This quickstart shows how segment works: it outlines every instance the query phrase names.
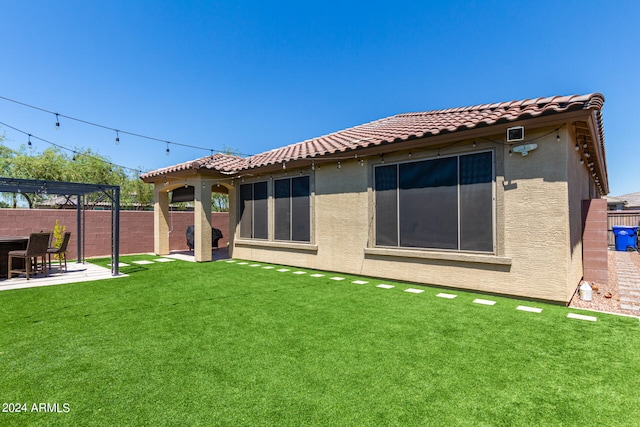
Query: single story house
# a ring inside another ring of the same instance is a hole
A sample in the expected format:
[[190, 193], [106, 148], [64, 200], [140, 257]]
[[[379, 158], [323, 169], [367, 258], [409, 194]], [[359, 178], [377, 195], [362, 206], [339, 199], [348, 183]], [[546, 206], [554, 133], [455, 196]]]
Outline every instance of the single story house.
[[609, 210], [640, 210], [640, 192], [636, 192], [634, 193], [630, 193], [619, 196], [606, 196]]
[[194, 194], [195, 261], [211, 260], [210, 192], [228, 193], [230, 210], [229, 250], [233, 258], [354, 274], [567, 303], [581, 281], [591, 275], [606, 282], [606, 201], [602, 198], [609, 192], [602, 115], [604, 98], [599, 92], [585, 95], [558, 96], [396, 115], [248, 157], [217, 154], [146, 173], [140, 177], [155, 186], [155, 252], [168, 254], [169, 194], [173, 191]]

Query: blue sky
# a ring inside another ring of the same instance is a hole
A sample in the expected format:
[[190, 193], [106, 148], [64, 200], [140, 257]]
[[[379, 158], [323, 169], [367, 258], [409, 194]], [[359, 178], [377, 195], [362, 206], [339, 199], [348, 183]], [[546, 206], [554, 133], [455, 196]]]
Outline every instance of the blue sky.
[[[318, 2], [268, 1], [17, 1], [0, 0], [0, 96], [110, 127], [175, 142], [218, 150], [228, 147], [250, 155], [395, 114], [546, 96], [602, 92], [605, 97], [604, 118], [611, 196], [640, 191], [638, 170], [637, 101], [640, 97], [640, 3], [633, 1], [444, 2], [440, 1], [326, 1]], [[209, 152], [170, 145], [169, 157], [163, 143], [122, 135], [117, 146], [114, 132], [60, 118], [61, 130], [55, 131], [55, 117], [0, 99], [0, 122], [69, 148], [90, 148], [122, 166], [150, 170], [205, 156]], [[8, 147], [27, 143], [27, 136], [2, 126]], [[34, 153], [50, 145], [32, 139]]]

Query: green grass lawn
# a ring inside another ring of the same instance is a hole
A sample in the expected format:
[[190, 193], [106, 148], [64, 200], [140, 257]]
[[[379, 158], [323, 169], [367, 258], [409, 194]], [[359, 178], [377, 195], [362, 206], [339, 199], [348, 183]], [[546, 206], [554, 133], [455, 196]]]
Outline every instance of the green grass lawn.
[[[456, 299], [437, 298], [442, 289], [423, 287], [421, 295], [402, 292], [413, 285], [342, 275], [343, 281], [330, 280], [335, 274], [315, 277], [293, 274], [295, 267], [286, 272], [225, 262], [191, 263], [178, 261], [121, 268], [130, 277], [49, 287], [0, 292], [0, 393], [2, 403], [27, 403], [27, 413], [0, 413], [0, 425], [199, 425], [244, 426], [267, 425], [313, 426], [454, 425], [594, 425], [638, 425], [640, 421], [640, 323], [637, 319], [571, 310], [564, 307], [448, 290]], [[30, 412], [34, 403], [68, 404], [68, 412]], [[566, 318], [569, 312], [598, 316], [596, 323]], [[540, 314], [515, 310], [520, 304], [544, 309]], [[497, 301], [492, 307], [472, 303], [477, 297]], [[122, 257], [124, 262], [155, 257]], [[377, 288], [380, 282], [397, 286], [392, 289]], [[368, 280], [368, 284], [351, 284], [355, 279]]]

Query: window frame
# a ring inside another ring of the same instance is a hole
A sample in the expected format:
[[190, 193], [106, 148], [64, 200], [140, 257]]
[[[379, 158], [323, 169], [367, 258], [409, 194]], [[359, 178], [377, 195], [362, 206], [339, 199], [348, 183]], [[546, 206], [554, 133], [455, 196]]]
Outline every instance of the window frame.
[[[444, 156], [415, 158], [411, 160], [403, 161], [381, 162], [373, 166], [372, 176], [373, 204], [372, 215], [373, 221], [372, 232], [372, 247], [392, 250], [396, 249], [400, 250], [437, 251], [441, 252], [495, 255], [498, 247], [497, 237], [497, 219], [496, 215], [497, 209], [496, 186], [497, 179], [496, 172], [496, 153], [494, 149], [488, 149], [475, 151], [456, 153]], [[402, 216], [400, 207], [401, 179], [400, 175], [401, 165], [450, 158], [456, 158], [456, 198], [457, 220], [457, 240], [455, 249], [450, 249], [437, 247], [401, 246], [401, 222]], [[461, 186], [461, 157], [490, 152], [491, 156], [491, 179], [490, 183], [491, 193], [490, 197], [491, 211], [490, 215], [491, 219], [491, 250], [479, 250], [461, 249], [463, 240], [461, 233]], [[378, 244], [378, 212], [377, 168], [395, 166], [395, 212], [390, 216], [395, 216], [395, 245], [383, 244]]]
[[[284, 242], [306, 244], [311, 244], [313, 240], [313, 218], [312, 214], [313, 200], [313, 196], [312, 179], [311, 175], [306, 174], [298, 176], [274, 178], [272, 186], [273, 210], [273, 218], [272, 222], [273, 228], [273, 235], [271, 240], [275, 242]], [[298, 179], [306, 179], [308, 184], [306, 197], [308, 201], [306, 208], [307, 238], [307, 240], [294, 240], [294, 235], [296, 219], [293, 216], [297, 216], [294, 204], [294, 181]], [[285, 198], [288, 199], [288, 238], [286, 239], [276, 237], [278, 233], [277, 200], [278, 200], [276, 188], [277, 182], [288, 181], [288, 196]]]
[[[269, 200], [270, 196], [269, 191], [269, 185], [268, 181], [264, 180], [240, 184], [238, 191], [238, 221], [239, 227], [238, 234], [241, 239], [262, 240], [269, 240]], [[266, 188], [266, 197], [264, 200], [264, 208], [266, 212], [262, 215], [266, 215], [266, 219], [264, 218], [264, 224], [266, 235], [265, 237], [256, 237], [256, 197], [255, 185], [264, 184]], [[242, 188], [249, 185], [251, 189], [251, 215], [250, 219], [251, 223], [250, 227], [251, 229], [250, 236], [243, 236], [243, 215], [244, 211], [243, 204], [244, 201]]]

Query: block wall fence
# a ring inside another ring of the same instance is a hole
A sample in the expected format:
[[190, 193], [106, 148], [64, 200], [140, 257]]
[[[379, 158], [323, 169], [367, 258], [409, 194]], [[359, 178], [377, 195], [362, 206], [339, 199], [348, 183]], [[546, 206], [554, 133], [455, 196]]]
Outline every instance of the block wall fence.
[[608, 265], [607, 224], [607, 204], [605, 199], [582, 200], [583, 232], [582, 239], [583, 261], [583, 279], [590, 282], [594, 282], [604, 284], [608, 283]]
[[[52, 231], [55, 225], [56, 219], [72, 233], [69, 245], [68, 259], [77, 259], [77, 210], [41, 209], [0, 209], [0, 236], [27, 236], [32, 232], [41, 231]], [[154, 249], [153, 211], [120, 211], [120, 254], [151, 253]], [[86, 210], [85, 215], [85, 258], [93, 257], [109, 256], [111, 252], [111, 211]], [[170, 213], [170, 250], [188, 250], [185, 234], [187, 226], [194, 223], [194, 212], [174, 211]], [[219, 247], [227, 247], [229, 232], [229, 214], [225, 212], [219, 213], [212, 213], [212, 226], [221, 230], [224, 236], [219, 242]]]

